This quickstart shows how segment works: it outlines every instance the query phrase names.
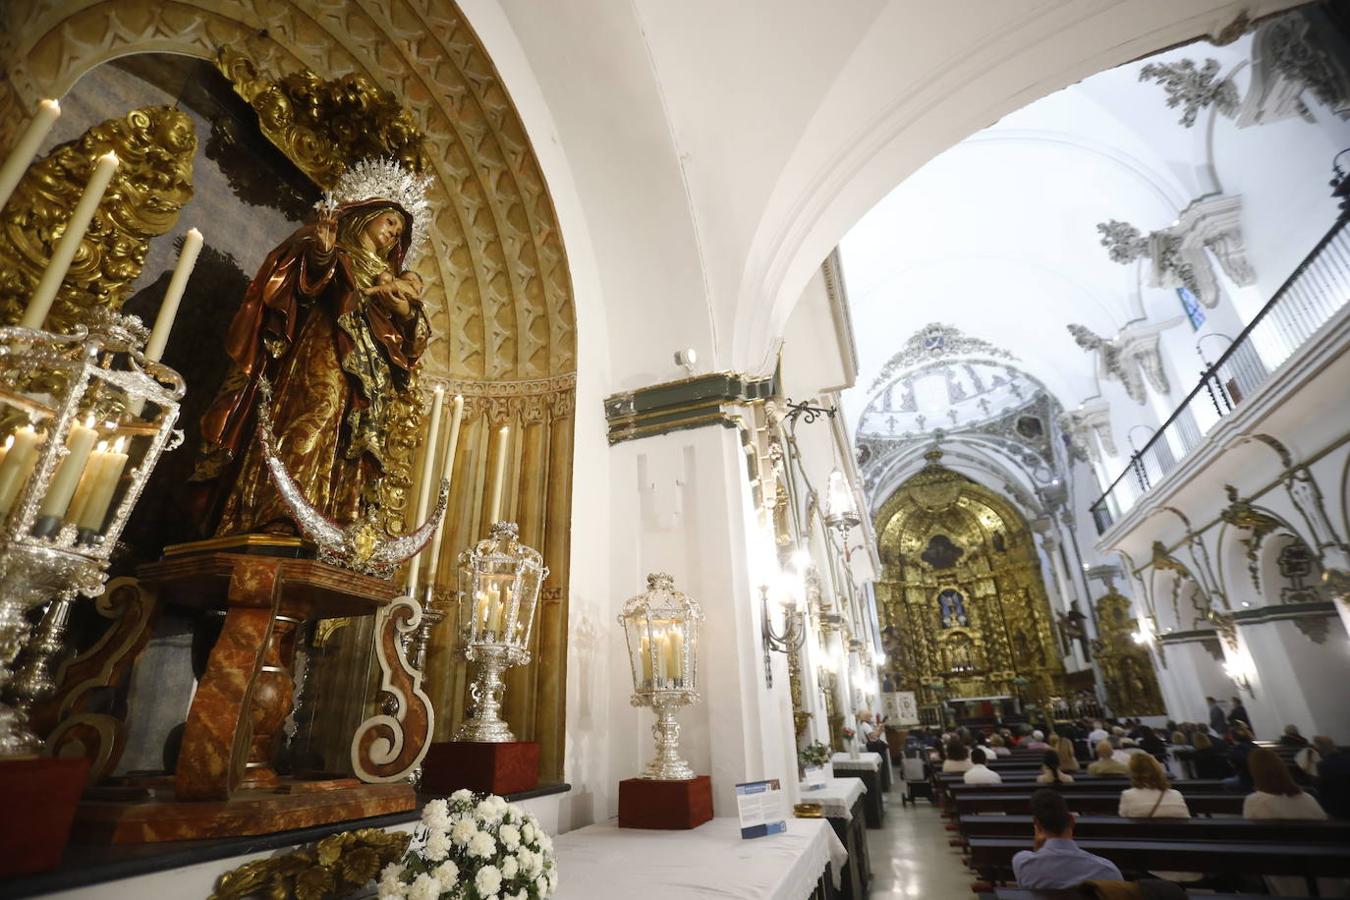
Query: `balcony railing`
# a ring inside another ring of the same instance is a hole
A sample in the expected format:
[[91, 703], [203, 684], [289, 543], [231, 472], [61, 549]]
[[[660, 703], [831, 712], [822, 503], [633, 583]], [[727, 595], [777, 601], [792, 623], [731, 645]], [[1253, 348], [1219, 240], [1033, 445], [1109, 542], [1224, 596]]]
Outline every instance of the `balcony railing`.
[[1203, 441], [1204, 433], [1255, 395], [1277, 369], [1294, 354], [1350, 300], [1350, 180], [1336, 168], [1335, 195], [1342, 198], [1342, 210], [1338, 220], [1214, 364], [1203, 372], [1198, 384], [1142, 448], [1133, 453], [1126, 468], [1091, 507], [1094, 522], [1100, 535]]

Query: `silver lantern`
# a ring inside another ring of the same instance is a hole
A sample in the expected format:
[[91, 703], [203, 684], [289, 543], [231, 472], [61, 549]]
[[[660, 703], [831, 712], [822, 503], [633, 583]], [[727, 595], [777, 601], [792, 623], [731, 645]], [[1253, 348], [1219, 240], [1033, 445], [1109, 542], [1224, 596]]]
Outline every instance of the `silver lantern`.
[[675, 590], [672, 576], [662, 573], [648, 575], [646, 591], [631, 598], [626, 602], [617, 621], [624, 627], [634, 687], [633, 706], [650, 706], [658, 717], [653, 729], [657, 755], [639, 777], [651, 780], [690, 780], [696, 776], [678, 751], [679, 726], [675, 715], [679, 707], [692, 704], [699, 699], [697, 666], [699, 633], [698, 624], [704, 617], [698, 604], [686, 594]]
[[28, 610], [52, 601], [39, 641], [27, 659], [22, 677], [8, 687], [17, 698], [17, 710], [0, 703], [0, 756], [32, 752], [41, 746], [24, 724], [24, 709], [55, 689], [49, 674], [50, 657], [60, 649], [70, 605], [78, 594], [93, 598], [102, 592], [111, 553], [161, 453], [181, 444], [183, 433], [174, 428], [185, 386], [179, 374], [143, 354], [147, 333], [138, 319], [102, 312], [68, 335], [18, 327], [0, 328], [0, 538], [0, 687], [11, 681], [10, 665], [29, 640]]
[[459, 556], [459, 645], [467, 661], [477, 664], [477, 674], [469, 689], [475, 712], [456, 729], [455, 740], [475, 742], [511, 742], [515, 737], [501, 717], [501, 701], [505, 686], [501, 676], [508, 667], [529, 663], [532, 626], [542, 583], [549, 573], [539, 552], [519, 542], [516, 522], [497, 522], [491, 526], [490, 536]]

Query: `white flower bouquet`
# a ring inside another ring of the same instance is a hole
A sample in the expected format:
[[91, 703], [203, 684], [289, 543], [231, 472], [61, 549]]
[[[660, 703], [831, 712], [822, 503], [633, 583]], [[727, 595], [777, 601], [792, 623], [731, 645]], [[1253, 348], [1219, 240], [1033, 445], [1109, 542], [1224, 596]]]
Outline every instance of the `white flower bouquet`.
[[544, 900], [556, 890], [557, 871], [550, 838], [541, 828], [533, 815], [495, 795], [482, 797], [461, 789], [445, 800], [435, 799], [424, 806], [421, 822], [403, 860], [385, 867], [377, 887], [380, 900]]

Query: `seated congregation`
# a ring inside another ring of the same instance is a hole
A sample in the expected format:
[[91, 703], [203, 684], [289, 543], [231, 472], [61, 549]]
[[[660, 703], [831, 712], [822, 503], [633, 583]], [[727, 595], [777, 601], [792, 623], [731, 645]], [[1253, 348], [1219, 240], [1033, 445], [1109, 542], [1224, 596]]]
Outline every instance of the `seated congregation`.
[[1087, 722], [1082, 720], [1022, 729], [960, 728], [953, 732], [917, 731], [906, 735], [907, 752], [927, 755], [933, 794], [976, 881], [974, 889], [999, 898], [1058, 896], [1166, 898], [1212, 894], [1335, 897], [1350, 897], [1350, 751], [1323, 735], [1307, 741], [1292, 724], [1278, 742], [1256, 741], [1245, 723], [1235, 723], [1219, 733], [1204, 725], [1168, 722], [1162, 733], [1137, 721]]

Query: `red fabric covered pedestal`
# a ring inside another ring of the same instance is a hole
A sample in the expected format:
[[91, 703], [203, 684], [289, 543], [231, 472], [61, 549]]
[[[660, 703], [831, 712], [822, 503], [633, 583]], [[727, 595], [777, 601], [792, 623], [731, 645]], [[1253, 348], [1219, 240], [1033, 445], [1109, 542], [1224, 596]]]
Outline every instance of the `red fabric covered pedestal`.
[[57, 867], [69, 837], [78, 802], [85, 788], [91, 760], [85, 757], [0, 760], [0, 797], [5, 798], [0, 814], [0, 877], [9, 877], [46, 871]]
[[476, 792], [503, 795], [527, 791], [537, 787], [539, 779], [540, 744], [533, 742], [482, 743], [462, 741], [432, 743], [424, 760], [421, 787], [423, 793], [447, 794], [459, 789], [468, 789]]
[[619, 826], [627, 828], [666, 829], [692, 829], [713, 818], [713, 802], [710, 776], [703, 775], [687, 781], [664, 781], [633, 778], [621, 781], [619, 797]]

